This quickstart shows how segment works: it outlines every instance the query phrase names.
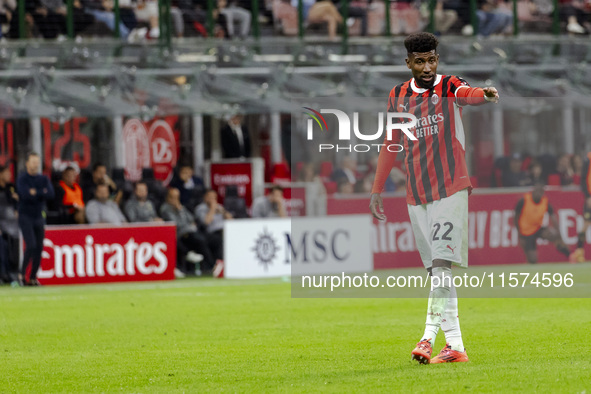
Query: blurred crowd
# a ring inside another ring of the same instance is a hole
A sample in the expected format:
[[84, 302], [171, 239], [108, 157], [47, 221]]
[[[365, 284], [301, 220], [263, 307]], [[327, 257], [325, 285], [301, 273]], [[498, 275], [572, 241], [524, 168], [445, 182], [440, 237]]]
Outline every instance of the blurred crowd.
[[[106, 165], [97, 162], [90, 170], [78, 171], [72, 167], [52, 172], [51, 181], [55, 195], [47, 201], [46, 220], [48, 224], [76, 225], [80, 224], [119, 225], [123, 223], [175, 222], [177, 231], [177, 263], [176, 276], [211, 274], [216, 264], [223, 264], [223, 221], [249, 217], [245, 199], [238, 196], [236, 188], [227, 188], [223, 206], [219, 203], [216, 190], [206, 189], [201, 178], [195, 175], [191, 165], [181, 165], [176, 170], [173, 178], [167, 188], [155, 178], [152, 168], [144, 168], [142, 180], [132, 183], [125, 179], [123, 169], [113, 169], [109, 176]], [[19, 200], [18, 187], [13, 182], [12, 170], [6, 166], [0, 166], [0, 282], [11, 282], [10, 272], [14, 272], [18, 264], [19, 226], [18, 204]], [[267, 195], [255, 199], [251, 207], [252, 217], [287, 217], [281, 186], [272, 186]]]
[[584, 159], [583, 155], [569, 154], [563, 154], [557, 157], [549, 154], [537, 156], [533, 156], [526, 154], [514, 153], [512, 155], [496, 159], [491, 181], [491, 186], [496, 187], [506, 187], [531, 186], [537, 183], [541, 183], [554, 186], [562, 186], [581, 185]]
[[[117, 27], [113, 0], [73, 0], [73, 29], [75, 35], [100, 36], [112, 35], [117, 28], [121, 37], [131, 41], [160, 37], [158, 0], [119, 0], [119, 23]], [[256, 17], [263, 35], [297, 35], [299, 30], [298, 15], [298, 0], [259, 0], [257, 9], [253, 10], [253, 2], [249, 0], [215, 0], [212, 15], [214, 25], [213, 36], [220, 38], [243, 38], [251, 34], [252, 19]], [[386, 31], [386, 13], [385, 2], [374, 0], [356, 0], [348, 2], [349, 6], [345, 11], [346, 0], [303, 0], [303, 24], [307, 34], [326, 34], [330, 39], [335, 39], [346, 23], [350, 35], [371, 36], [383, 35]], [[486, 36], [512, 33], [514, 24], [513, 2], [508, 0], [477, 0], [477, 32], [471, 24], [469, 2], [464, 0], [436, 0], [434, 12], [434, 31], [438, 34], [452, 33], [457, 34]], [[20, 0], [25, 2], [25, 37], [30, 37], [56, 38], [67, 34], [67, 2], [63, 0]], [[194, 36], [207, 36], [207, 0], [171, 0], [170, 18], [172, 33], [175, 37]], [[393, 0], [388, 3], [390, 8], [390, 30], [392, 34], [408, 34], [425, 30], [430, 22], [429, 0]], [[551, 32], [555, 3], [551, 0], [519, 0], [517, 6], [517, 22], [523, 31]], [[561, 31], [573, 34], [588, 34], [591, 29], [591, 0], [560, 0], [558, 10], [561, 23]], [[19, 38], [17, 0], [0, 0], [0, 35], [12, 38]]]

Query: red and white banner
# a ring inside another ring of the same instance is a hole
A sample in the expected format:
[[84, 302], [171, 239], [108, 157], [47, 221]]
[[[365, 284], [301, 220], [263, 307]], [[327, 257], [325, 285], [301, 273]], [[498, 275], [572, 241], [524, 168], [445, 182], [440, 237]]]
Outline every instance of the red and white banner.
[[106, 225], [47, 226], [45, 235], [41, 266], [37, 276], [42, 285], [53, 285], [140, 281], [173, 280], [176, 263], [176, 224], [132, 224], [115, 227]]
[[123, 138], [125, 149], [125, 172], [127, 180], [136, 181], [141, 180], [143, 168], [153, 167], [155, 179], [162, 181], [165, 186], [172, 180], [174, 168], [177, 164], [179, 152], [179, 131], [174, 128], [178, 120], [178, 116], [169, 116], [162, 119], [154, 119], [147, 123], [135, 118], [128, 119], [123, 126]]
[[[510, 192], [493, 192], [491, 188], [489, 191], [478, 190], [469, 197], [469, 265], [507, 264], [524, 263], [527, 259], [518, 244], [518, 235], [513, 223], [515, 205], [524, 193]], [[384, 208], [387, 219], [385, 223], [373, 219], [372, 234], [375, 269], [422, 266], [419, 254], [416, 247], [408, 213], [405, 197], [384, 197]], [[557, 215], [561, 235], [566, 244], [571, 248], [577, 241], [577, 231], [582, 225], [583, 194], [577, 191], [547, 191], [546, 194]], [[332, 215], [369, 213], [369, 197], [363, 198], [332, 197], [327, 200], [327, 214]], [[568, 260], [565, 256], [559, 253], [553, 245], [546, 242], [538, 241], [539, 262], [558, 262]], [[591, 227], [587, 233], [587, 246], [591, 241]], [[587, 247], [586, 255], [591, 253], [591, 248]]]
[[226, 194], [226, 190], [228, 186], [236, 187], [238, 196], [245, 199], [247, 206], [251, 206], [253, 200], [257, 197], [263, 194], [264, 180], [263, 172], [264, 161], [258, 157], [246, 160], [235, 160], [233, 159], [216, 162], [206, 162], [205, 175], [206, 186], [213, 189], [218, 193], [218, 199], [220, 203], [223, 203]]

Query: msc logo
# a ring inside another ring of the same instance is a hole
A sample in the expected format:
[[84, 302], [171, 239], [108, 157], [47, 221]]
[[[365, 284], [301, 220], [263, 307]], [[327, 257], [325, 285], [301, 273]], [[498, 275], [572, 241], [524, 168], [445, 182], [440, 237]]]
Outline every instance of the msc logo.
[[255, 242], [255, 246], [252, 248], [259, 263], [263, 265], [266, 272], [268, 270], [268, 266], [273, 263], [274, 258], [275, 259], [277, 251], [279, 250], [277, 243], [272, 234], [268, 232], [266, 228], [264, 228], [263, 233], [259, 235]]

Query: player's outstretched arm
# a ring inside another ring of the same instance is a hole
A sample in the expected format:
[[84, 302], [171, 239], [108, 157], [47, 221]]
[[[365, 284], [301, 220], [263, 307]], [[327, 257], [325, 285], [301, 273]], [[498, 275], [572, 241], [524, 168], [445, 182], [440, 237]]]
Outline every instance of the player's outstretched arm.
[[384, 213], [383, 202], [381, 195], [378, 193], [372, 193], [369, 207], [372, 214], [375, 218], [381, 221], [387, 220], [386, 219], [386, 217]]
[[467, 105], [476, 106], [485, 104], [489, 102], [498, 103], [499, 99], [499, 95], [497, 89], [493, 87], [480, 88], [476, 87], [475, 88], [463, 86], [457, 89], [455, 94], [459, 105], [463, 106]]

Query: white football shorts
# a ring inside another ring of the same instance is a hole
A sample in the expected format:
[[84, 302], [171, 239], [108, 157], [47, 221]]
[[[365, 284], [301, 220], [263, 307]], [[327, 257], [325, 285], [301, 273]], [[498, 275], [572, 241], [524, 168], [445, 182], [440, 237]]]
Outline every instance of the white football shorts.
[[450, 196], [422, 205], [408, 205], [408, 210], [416, 244], [425, 268], [431, 268], [433, 259], [440, 259], [452, 262], [453, 264], [466, 269], [468, 265], [468, 190], [464, 189]]

